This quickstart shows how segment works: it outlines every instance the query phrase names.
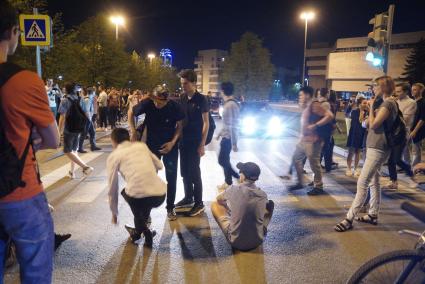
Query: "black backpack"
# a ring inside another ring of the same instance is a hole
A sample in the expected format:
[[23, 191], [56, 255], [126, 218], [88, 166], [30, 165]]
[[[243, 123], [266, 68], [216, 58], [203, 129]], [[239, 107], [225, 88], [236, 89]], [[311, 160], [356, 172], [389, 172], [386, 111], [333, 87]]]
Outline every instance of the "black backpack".
[[77, 100], [73, 99], [72, 99], [68, 96], [64, 99], [68, 99], [71, 103], [71, 105], [67, 112], [65, 123], [65, 128], [68, 132], [75, 133], [80, 133], [84, 131], [87, 120], [88, 120], [86, 115], [82, 109], [80, 105], [80, 101], [81, 99], [79, 96]]
[[406, 125], [404, 120], [403, 115], [398, 106], [397, 102], [395, 102], [397, 109], [397, 115], [391, 129], [389, 129], [385, 122], [383, 123], [384, 131], [387, 140], [387, 144], [389, 148], [391, 148], [397, 146], [403, 146], [406, 144], [407, 140], [407, 134]]
[[[31, 138], [31, 129], [29, 135], [28, 140], [23, 153], [21, 157], [19, 157], [16, 150], [6, 136], [6, 133], [3, 121], [6, 121], [1, 101], [1, 95], [0, 97], [0, 198], [7, 196], [19, 187], [23, 187], [27, 184], [22, 180], [22, 175], [26, 158], [32, 141]], [[0, 64], [0, 88], [15, 74], [23, 70], [22, 68], [17, 65], [10, 63]]]

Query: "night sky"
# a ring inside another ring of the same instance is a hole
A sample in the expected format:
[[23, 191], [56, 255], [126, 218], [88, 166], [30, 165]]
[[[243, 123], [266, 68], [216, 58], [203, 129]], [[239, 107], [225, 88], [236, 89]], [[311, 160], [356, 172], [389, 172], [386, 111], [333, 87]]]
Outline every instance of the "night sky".
[[[245, 31], [251, 31], [259, 35], [272, 53], [272, 62], [277, 66], [291, 67], [300, 65], [302, 61], [304, 29], [303, 21], [299, 17], [301, 11], [311, 9], [315, 11], [316, 17], [309, 25], [308, 42], [327, 42], [332, 43], [339, 37], [366, 36], [372, 27], [368, 22], [375, 14], [385, 11], [391, 3], [396, 5], [393, 31], [396, 33], [425, 30], [425, 0], [419, 1], [404, 0], [400, 1], [361, 0], [299, 1], [261, 1], [217, 0], [213, 1], [175, 0], [126, 0], [116, 1], [94, 0], [49, 0], [49, 13], [63, 11], [63, 20], [66, 27], [77, 25], [89, 17], [99, 12], [121, 12], [127, 19], [126, 30], [121, 30], [120, 36], [124, 36], [129, 51], [134, 49], [140, 52], [158, 51], [162, 48], [170, 48], [173, 53], [175, 65], [180, 68], [192, 67], [197, 50], [217, 48], [229, 50], [231, 43], [239, 39]], [[111, 34], [115, 31], [111, 23]]]

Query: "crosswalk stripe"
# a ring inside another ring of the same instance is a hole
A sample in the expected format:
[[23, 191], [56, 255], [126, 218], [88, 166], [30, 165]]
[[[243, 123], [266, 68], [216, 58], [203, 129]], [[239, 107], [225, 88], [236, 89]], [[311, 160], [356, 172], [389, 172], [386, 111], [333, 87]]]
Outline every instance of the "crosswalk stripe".
[[[45, 175], [41, 177], [41, 180], [45, 189], [49, 188], [52, 185], [67, 175], [70, 168], [70, 163], [67, 163], [67, 164]], [[88, 163], [103, 154], [102, 152], [91, 152], [80, 156], [85, 163]]]

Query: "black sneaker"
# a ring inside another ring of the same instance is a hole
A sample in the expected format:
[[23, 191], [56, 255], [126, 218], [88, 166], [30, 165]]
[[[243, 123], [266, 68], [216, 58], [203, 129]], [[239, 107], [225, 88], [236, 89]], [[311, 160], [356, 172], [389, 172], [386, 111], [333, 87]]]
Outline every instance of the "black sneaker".
[[293, 185], [288, 186], [288, 190], [291, 191], [299, 190], [304, 188], [304, 186], [302, 184], [298, 183]]
[[177, 220], [177, 216], [175, 211], [173, 207], [172, 209], [167, 209], [167, 216], [169, 221], [173, 221]]
[[198, 204], [200, 205], [194, 205], [191, 210], [187, 213], [187, 216], [193, 217], [198, 215], [205, 211], [205, 206], [202, 204]]
[[147, 230], [147, 231], [143, 233], [145, 238], [144, 246], [151, 247], [152, 247], [153, 243], [153, 237], [156, 235], [156, 231], [154, 230], [150, 231], [152, 230]]
[[125, 225], [125, 228], [128, 232], [132, 241], [135, 242], [141, 238], [141, 234], [137, 234], [136, 230], [135, 228], [130, 226], [131, 225]]
[[306, 193], [309, 195], [312, 196], [320, 195], [325, 193], [323, 189], [319, 188], [315, 188], [317, 187], [314, 188]]
[[81, 154], [88, 153], [87, 151], [82, 149], [83, 150], [78, 150], [78, 153], [83, 153]]
[[188, 200], [184, 198], [185, 199], [183, 199], [177, 203], [176, 203], [175, 207], [176, 209], [185, 208], [192, 208], [194, 206], [194, 202], [192, 200]]
[[70, 238], [71, 238], [72, 235], [70, 234], [55, 234], [54, 237], [54, 250], [57, 250], [62, 243]]
[[91, 146], [91, 151], [97, 151], [102, 150], [100, 147], [94, 146], [92, 148]]
[[314, 181], [313, 181], [309, 183], [306, 185], [310, 187], [314, 186]]

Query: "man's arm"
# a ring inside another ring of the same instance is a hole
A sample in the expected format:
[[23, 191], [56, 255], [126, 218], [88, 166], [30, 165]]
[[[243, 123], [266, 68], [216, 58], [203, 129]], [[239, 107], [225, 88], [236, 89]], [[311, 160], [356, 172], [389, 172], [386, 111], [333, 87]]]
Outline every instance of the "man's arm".
[[199, 147], [198, 152], [201, 157], [205, 155], [205, 145], [208, 133], [209, 127], [209, 112], [204, 112], [203, 114], [202, 112], [203, 125], [202, 134], [202, 138], [201, 143]]
[[319, 103], [312, 103], [316, 104], [312, 106], [312, 111], [316, 114], [323, 117], [320, 120], [313, 124], [309, 126], [309, 128], [314, 129], [315, 127], [322, 126], [332, 121], [333, 118], [334, 120], [334, 116], [333, 113], [329, 110], [327, 110], [320, 105]]
[[36, 126], [32, 133], [33, 143], [34, 149], [38, 150], [47, 149], [54, 149], [58, 148], [60, 140], [58, 129], [56, 122], [53, 122], [46, 127], [42, 127]]
[[118, 216], [118, 193], [119, 189], [118, 178], [118, 165], [119, 164], [114, 161], [112, 156], [110, 156], [107, 161], [107, 174], [108, 178], [109, 192], [108, 191], [110, 209], [112, 213], [113, 216]]
[[59, 133], [62, 134], [63, 134], [64, 130], [65, 120], [65, 114], [60, 114], [59, 123]]
[[238, 133], [238, 124], [239, 112], [239, 108], [238, 106], [234, 106], [230, 109], [232, 110], [231, 121], [231, 140], [234, 152], [235, 151], [237, 151]]

